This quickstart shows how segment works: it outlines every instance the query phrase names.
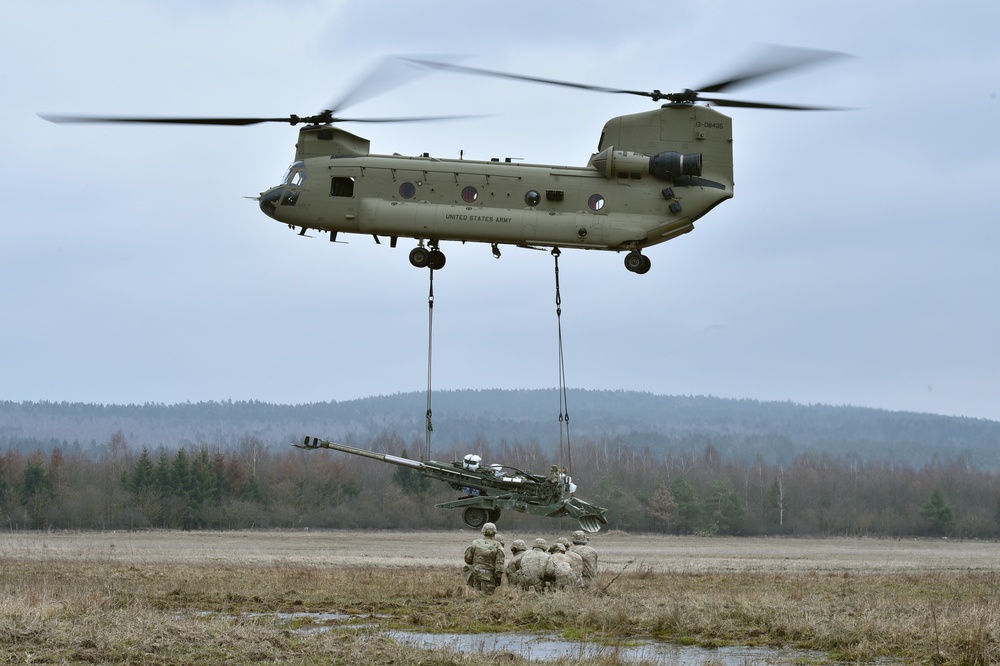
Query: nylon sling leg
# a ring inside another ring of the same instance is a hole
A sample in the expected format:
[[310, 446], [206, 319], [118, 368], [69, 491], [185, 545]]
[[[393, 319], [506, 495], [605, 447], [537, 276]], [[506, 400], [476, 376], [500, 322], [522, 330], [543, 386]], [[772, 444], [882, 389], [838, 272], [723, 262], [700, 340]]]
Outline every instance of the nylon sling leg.
[[431, 456], [431, 438], [433, 429], [432, 418], [432, 345], [433, 321], [433, 307], [434, 303], [433, 282], [434, 269], [432, 267], [429, 271], [428, 320], [428, 352], [427, 375], [427, 394], [425, 420], [426, 424], [425, 433], [425, 450], [423, 460], [429, 460]]
[[[560, 459], [565, 459], [567, 463], [566, 467], [568, 475], [572, 475], [572, 458], [569, 429], [569, 420], [567, 392], [561, 323], [561, 302], [558, 259], [561, 253], [558, 248], [553, 248], [552, 253], [555, 265], [555, 294], [558, 336], [558, 359], [560, 410], [559, 416], [560, 430]], [[565, 447], [564, 444], [564, 432], [565, 434]]]

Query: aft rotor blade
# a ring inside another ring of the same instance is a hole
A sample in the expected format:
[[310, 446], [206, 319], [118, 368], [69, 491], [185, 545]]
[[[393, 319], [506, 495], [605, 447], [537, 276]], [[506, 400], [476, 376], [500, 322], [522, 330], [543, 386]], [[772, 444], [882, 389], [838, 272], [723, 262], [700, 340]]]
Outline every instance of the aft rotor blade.
[[771, 45], [766, 45], [750, 60], [752, 61], [730, 76], [719, 81], [695, 88], [696, 91], [712, 93], [734, 88], [762, 78], [776, 75], [790, 70], [813, 65], [832, 59], [846, 57], [846, 54], [830, 51]]
[[842, 107], [832, 107], [784, 104], [746, 101], [704, 97], [699, 95], [696, 99], [699, 101], [711, 103], [717, 106], [777, 110], [810, 111], [834, 111], [847, 110]]

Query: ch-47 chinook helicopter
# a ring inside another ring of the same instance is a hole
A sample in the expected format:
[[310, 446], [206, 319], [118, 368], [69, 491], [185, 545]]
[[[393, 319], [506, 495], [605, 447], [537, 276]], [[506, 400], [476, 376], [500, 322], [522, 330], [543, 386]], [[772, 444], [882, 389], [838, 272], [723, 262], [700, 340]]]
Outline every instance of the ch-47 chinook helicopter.
[[416, 58], [397, 58], [412, 68], [496, 77], [608, 93], [642, 96], [664, 104], [655, 110], [614, 117], [603, 126], [596, 152], [580, 167], [430, 157], [372, 154], [369, 141], [336, 126], [344, 122], [394, 122], [448, 118], [346, 118], [337, 114], [367, 84], [363, 83], [329, 109], [312, 116], [276, 118], [214, 118], [43, 116], [55, 122], [107, 122], [225, 125], [249, 125], [272, 122], [301, 125], [294, 160], [281, 183], [262, 192], [257, 200], [263, 213], [305, 235], [308, 230], [327, 231], [332, 242], [342, 233], [370, 235], [395, 247], [400, 237], [417, 241], [408, 258], [413, 266], [442, 269], [446, 262], [440, 245], [446, 241], [489, 243], [498, 259], [501, 245], [535, 248], [574, 248], [625, 252], [625, 268], [641, 275], [651, 268], [644, 249], [692, 231], [696, 221], [733, 195], [733, 136], [731, 119], [710, 106], [792, 110], [822, 110], [830, 107], [796, 106], [707, 97], [702, 93], [718, 93], [756, 79], [839, 55], [832, 52], [774, 47], [738, 73], [714, 83], [674, 93], [617, 89], [499, 72]]

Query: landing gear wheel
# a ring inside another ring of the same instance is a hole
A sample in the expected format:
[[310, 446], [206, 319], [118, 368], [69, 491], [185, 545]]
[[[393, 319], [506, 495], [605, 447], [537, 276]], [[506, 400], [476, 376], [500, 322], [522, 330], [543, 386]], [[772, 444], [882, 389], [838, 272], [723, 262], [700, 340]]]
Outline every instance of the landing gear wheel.
[[427, 267], [430, 261], [431, 252], [429, 252], [425, 247], [419, 247], [412, 249], [409, 255], [409, 261], [414, 267], [421, 268]]
[[446, 262], [446, 257], [442, 251], [434, 249], [429, 254], [428, 266], [433, 270], [439, 270], [443, 268]]
[[468, 507], [464, 509], [462, 517], [465, 525], [473, 529], [480, 529], [488, 520], [489, 516], [487, 510], [479, 507]]
[[628, 253], [625, 258], [624, 263], [625, 267], [630, 271], [639, 274], [645, 274], [650, 270], [651, 262], [649, 258], [643, 255], [639, 251], [635, 250]]

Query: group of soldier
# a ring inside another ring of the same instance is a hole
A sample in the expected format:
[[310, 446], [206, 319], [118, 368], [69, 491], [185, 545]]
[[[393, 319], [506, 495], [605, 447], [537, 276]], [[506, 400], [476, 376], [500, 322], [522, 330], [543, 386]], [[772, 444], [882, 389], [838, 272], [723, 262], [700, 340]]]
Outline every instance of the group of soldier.
[[529, 550], [524, 540], [518, 539], [512, 542], [510, 559], [506, 556], [502, 539], [497, 535], [495, 524], [487, 522], [482, 526], [482, 537], [475, 540], [466, 549], [464, 557], [466, 565], [464, 569], [467, 586], [477, 591], [492, 595], [502, 582], [505, 573], [509, 585], [525, 590], [543, 591], [593, 587], [596, 576], [597, 558], [596, 550], [588, 544], [589, 539], [584, 531], [578, 530], [573, 533], [572, 540], [563, 536], [550, 545], [542, 538], [536, 538]]

